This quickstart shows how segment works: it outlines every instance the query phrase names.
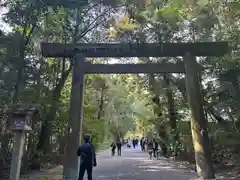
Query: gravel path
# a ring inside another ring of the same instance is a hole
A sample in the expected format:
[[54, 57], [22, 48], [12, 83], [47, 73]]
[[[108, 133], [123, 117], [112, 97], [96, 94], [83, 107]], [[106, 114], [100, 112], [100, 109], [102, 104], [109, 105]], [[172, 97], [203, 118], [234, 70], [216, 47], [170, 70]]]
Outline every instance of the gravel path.
[[[93, 180], [196, 180], [195, 175], [196, 173], [189, 170], [189, 169], [182, 167], [177, 167], [173, 164], [164, 159], [158, 160], [149, 160], [146, 153], [141, 152], [139, 148], [134, 149], [123, 149], [122, 156], [120, 157], [116, 156], [111, 158], [109, 151], [101, 152], [97, 157], [98, 165], [93, 171]], [[45, 179], [54, 180], [61, 180], [61, 175], [62, 167], [58, 167], [46, 172], [38, 173], [34, 175], [31, 175], [22, 179], [27, 180], [25, 179], [32, 180], [41, 180]], [[86, 173], [84, 179], [88, 179]]]
[[121, 157], [116, 156], [114, 157], [109, 156], [109, 152], [106, 152], [99, 157], [99, 161], [98, 166], [94, 169], [93, 174], [94, 179], [99, 180], [119, 180], [117, 179], [126, 180], [191, 180], [195, 179], [195, 173], [183, 167], [177, 167], [167, 161], [163, 159], [159, 160], [149, 160], [147, 154], [142, 152], [138, 149], [124, 149]]

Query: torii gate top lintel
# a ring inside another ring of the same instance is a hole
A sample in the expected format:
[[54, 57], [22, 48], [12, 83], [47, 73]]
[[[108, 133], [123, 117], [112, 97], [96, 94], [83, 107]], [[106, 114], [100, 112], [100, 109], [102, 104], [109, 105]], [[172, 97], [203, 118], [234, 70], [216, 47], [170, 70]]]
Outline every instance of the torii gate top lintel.
[[170, 57], [185, 56], [187, 52], [194, 56], [222, 56], [228, 52], [228, 42], [198, 42], [194, 43], [130, 43], [108, 44], [71, 44], [49, 43], [41, 43], [41, 48], [43, 56], [48, 57], [71, 57], [77, 53], [84, 54], [85, 57]]

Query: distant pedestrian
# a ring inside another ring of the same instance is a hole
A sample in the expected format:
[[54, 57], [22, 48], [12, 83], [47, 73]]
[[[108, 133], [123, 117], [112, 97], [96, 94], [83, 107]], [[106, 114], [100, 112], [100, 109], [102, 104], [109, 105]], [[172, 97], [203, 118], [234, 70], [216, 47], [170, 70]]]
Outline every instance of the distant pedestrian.
[[137, 140], [135, 138], [132, 140], [133, 148], [135, 148], [137, 144]]
[[112, 142], [111, 147], [112, 156], [116, 155], [115, 154], [116, 146], [115, 142]]
[[155, 158], [157, 157], [158, 145], [158, 143], [156, 139], [153, 139], [153, 154]]
[[153, 151], [153, 141], [152, 140], [148, 140], [147, 150], [148, 150], [149, 155], [149, 159], [152, 159]]
[[119, 138], [116, 142], [117, 150], [118, 156], [121, 156], [121, 152], [122, 144]]
[[143, 136], [140, 141], [141, 150], [144, 152], [145, 150], [145, 141]]

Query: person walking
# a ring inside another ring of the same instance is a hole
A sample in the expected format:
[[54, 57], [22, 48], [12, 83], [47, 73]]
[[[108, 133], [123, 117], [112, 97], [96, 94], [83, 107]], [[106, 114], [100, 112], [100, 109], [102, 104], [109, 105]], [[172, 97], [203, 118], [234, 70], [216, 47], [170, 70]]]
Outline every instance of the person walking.
[[155, 158], [157, 157], [158, 145], [158, 143], [156, 139], [153, 139], [153, 154]]
[[121, 152], [122, 144], [119, 138], [116, 142], [117, 150], [118, 156], [121, 156]]
[[153, 141], [152, 140], [148, 140], [147, 148], [149, 155], [149, 159], [152, 159], [153, 151]]
[[140, 141], [141, 150], [144, 152], [145, 150], [145, 141], [143, 136]]
[[115, 154], [116, 147], [116, 143], [114, 142], [112, 142], [111, 147], [112, 156], [116, 155]]
[[133, 148], [137, 147], [136, 146], [136, 142], [138, 141], [134, 138], [133, 137], [132, 144], [133, 144]]
[[80, 167], [78, 180], [83, 180], [83, 179], [85, 172], [87, 170], [88, 180], [92, 180], [92, 169], [97, 166], [96, 159], [96, 155], [93, 144], [91, 142], [91, 137], [88, 135], [84, 135], [84, 143], [80, 145], [77, 151], [77, 155], [80, 156]]
[[144, 140], [145, 148], [146, 151], [148, 147], [148, 142], [149, 140], [147, 136]]

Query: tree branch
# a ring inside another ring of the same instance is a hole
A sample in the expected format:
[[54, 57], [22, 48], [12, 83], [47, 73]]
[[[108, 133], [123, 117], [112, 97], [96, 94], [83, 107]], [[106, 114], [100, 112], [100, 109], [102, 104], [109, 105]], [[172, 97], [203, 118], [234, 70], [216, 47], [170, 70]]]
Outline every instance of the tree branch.
[[92, 25], [98, 21], [96, 20], [98, 20], [105, 15], [106, 15], [107, 12], [109, 12], [109, 9], [107, 10], [93, 20], [88, 26], [88, 27], [85, 28], [80, 34], [81, 34], [80, 37], [81, 39], [83, 37], [89, 32], [100, 24], [101, 23], [98, 23], [93, 26]]

